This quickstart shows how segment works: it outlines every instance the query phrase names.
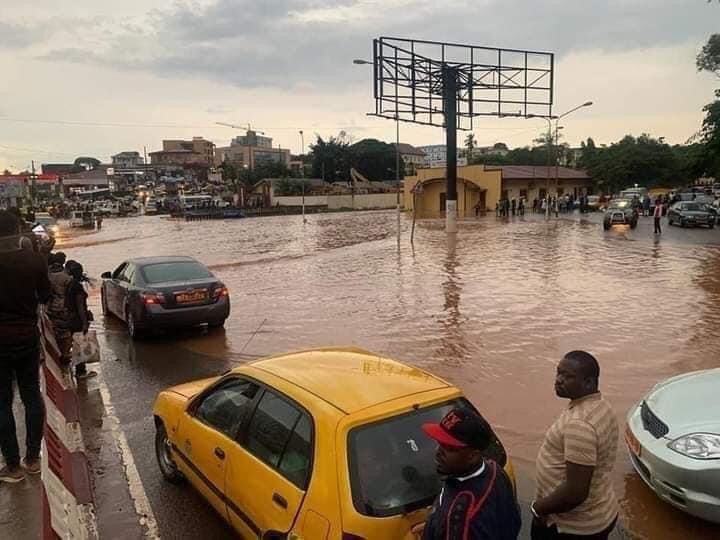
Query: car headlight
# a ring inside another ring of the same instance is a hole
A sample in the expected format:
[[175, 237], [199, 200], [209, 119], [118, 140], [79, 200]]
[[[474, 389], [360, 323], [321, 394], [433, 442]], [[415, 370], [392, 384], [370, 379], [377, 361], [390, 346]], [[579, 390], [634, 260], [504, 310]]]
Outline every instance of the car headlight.
[[695, 459], [705, 460], [710, 459], [720, 459], [720, 434], [704, 433], [694, 433], [677, 438], [668, 444], [669, 448], [685, 456]]

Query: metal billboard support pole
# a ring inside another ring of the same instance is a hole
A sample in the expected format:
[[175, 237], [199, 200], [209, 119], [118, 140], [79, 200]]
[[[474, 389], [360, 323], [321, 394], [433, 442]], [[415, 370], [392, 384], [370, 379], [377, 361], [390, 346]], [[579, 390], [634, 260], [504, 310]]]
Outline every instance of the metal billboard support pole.
[[446, 233], [451, 234], [457, 233], [457, 108], [457, 78], [458, 74], [456, 68], [444, 65], [442, 71], [443, 87], [444, 112], [446, 135], [446, 183]]

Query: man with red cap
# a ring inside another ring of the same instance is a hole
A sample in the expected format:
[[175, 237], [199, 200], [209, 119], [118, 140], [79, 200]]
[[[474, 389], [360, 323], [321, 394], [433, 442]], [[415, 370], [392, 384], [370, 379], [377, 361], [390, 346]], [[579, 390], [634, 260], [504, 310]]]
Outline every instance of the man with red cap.
[[437, 424], [423, 424], [423, 431], [438, 443], [436, 458], [437, 472], [444, 477], [443, 487], [431, 510], [423, 534], [423, 540], [516, 540], [521, 527], [521, 518], [511, 482], [500, 465], [482, 455], [492, 442], [494, 435], [490, 427], [482, 417], [473, 411], [465, 408], [458, 408], [451, 411]]

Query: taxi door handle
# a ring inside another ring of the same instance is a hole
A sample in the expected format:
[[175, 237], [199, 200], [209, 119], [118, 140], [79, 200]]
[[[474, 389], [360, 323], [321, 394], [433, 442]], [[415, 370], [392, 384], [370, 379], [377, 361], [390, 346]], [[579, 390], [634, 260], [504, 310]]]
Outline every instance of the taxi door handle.
[[287, 509], [288, 505], [288, 504], [285, 498], [284, 498], [280, 495], [276, 493], [274, 493], [272, 497], [273, 502], [284, 509]]
[[225, 455], [224, 451], [221, 448], [217, 447], [214, 449], [214, 453], [220, 460], [224, 460], [225, 456]]

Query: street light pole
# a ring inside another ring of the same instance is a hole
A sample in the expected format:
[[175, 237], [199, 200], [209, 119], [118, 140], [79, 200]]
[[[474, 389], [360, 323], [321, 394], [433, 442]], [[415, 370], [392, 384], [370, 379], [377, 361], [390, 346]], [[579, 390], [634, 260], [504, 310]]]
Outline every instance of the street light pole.
[[[551, 161], [553, 140], [552, 123], [553, 118], [556, 121], [555, 126], [555, 138], [558, 134], [558, 123], [560, 119], [582, 108], [592, 106], [594, 102], [588, 101], [573, 108], [558, 116], [527, 115], [526, 118], [542, 118], [548, 122], [548, 137], [547, 141], [548, 147], [548, 155], [546, 181], [546, 197], [547, 201], [546, 208], [546, 218], [549, 219], [550, 210], [549, 181]], [[557, 155], [556, 158], [556, 184], [557, 182], [558, 170]]]
[[400, 144], [399, 117], [396, 116], [396, 187], [396, 204], [397, 226], [397, 238], [398, 244], [400, 244], [401, 236], [401, 225], [400, 202]]
[[301, 164], [301, 177], [302, 199], [302, 218], [303, 224], [307, 223], [305, 216], [305, 192], [304, 169], [304, 163], [303, 159], [304, 151], [304, 133], [302, 129], [299, 132], [301, 139], [301, 150], [300, 154]]
[[[400, 150], [399, 146], [400, 142], [399, 129], [399, 116], [396, 115], [395, 119], [396, 123], [396, 199], [397, 229], [398, 244], [400, 243], [401, 233], [400, 193]], [[352, 64], [359, 65], [374, 65], [374, 63], [370, 61], [362, 59], [354, 59]], [[353, 190], [353, 196], [354, 194], [354, 188]]]

